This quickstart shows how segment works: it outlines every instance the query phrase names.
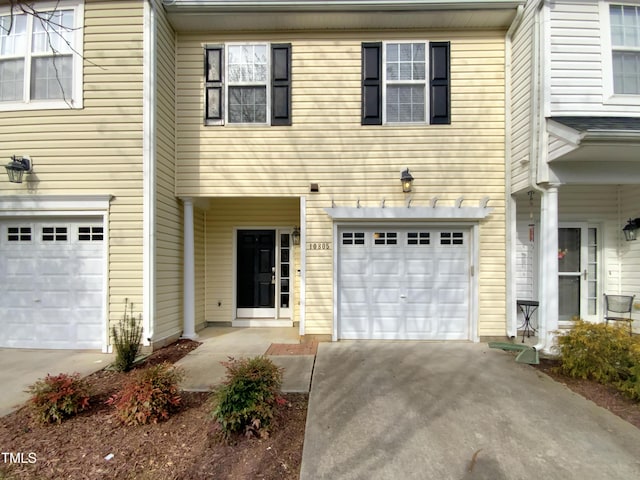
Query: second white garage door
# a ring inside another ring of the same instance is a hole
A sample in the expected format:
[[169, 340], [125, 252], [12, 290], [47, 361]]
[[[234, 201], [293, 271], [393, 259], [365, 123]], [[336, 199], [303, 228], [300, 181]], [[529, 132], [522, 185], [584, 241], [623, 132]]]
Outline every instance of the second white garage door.
[[103, 261], [104, 235], [102, 219], [26, 219], [0, 221], [0, 289], [3, 293], [0, 297], [0, 347], [64, 349], [100, 349], [103, 343], [104, 305], [104, 268]]
[[338, 232], [339, 241], [338, 262], [338, 337], [344, 339], [397, 339], [470, 340], [469, 299], [470, 289], [469, 230], [408, 227], [399, 228], [379, 227], [374, 228], [341, 227]]

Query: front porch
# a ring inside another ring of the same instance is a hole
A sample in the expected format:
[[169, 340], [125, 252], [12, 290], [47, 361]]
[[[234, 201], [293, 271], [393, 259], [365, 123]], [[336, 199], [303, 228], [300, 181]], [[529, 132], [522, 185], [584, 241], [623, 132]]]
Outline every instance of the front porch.
[[[553, 347], [554, 332], [571, 327], [573, 319], [577, 317], [592, 322], [604, 322], [604, 294], [636, 295], [640, 298], [640, 242], [626, 242], [622, 230], [628, 218], [640, 217], [638, 185], [550, 185], [544, 189], [522, 191], [512, 197], [514, 228], [512, 240], [513, 247], [510, 261], [513, 266], [512, 287], [509, 309], [508, 336], [516, 337], [518, 326], [523, 324], [522, 313], [516, 309], [516, 300], [538, 300], [541, 306], [534, 316], [537, 332], [536, 343], [550, 351]], [[632, 314], [634, 332], [640, 333], [640, 301], [634, 303]]]

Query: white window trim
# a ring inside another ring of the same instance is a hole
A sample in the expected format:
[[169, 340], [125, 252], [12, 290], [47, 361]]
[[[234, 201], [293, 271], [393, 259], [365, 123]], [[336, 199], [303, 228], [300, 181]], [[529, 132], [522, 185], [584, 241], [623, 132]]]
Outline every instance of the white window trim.
[[[223, 76], [224, 80], [224, 117], [225, 125], [236, 126], [270, 126], [271, 122], [271, 85], [272, 81], [271, 62], [271, 42], [231, 42], [224, 44], [224, 72]], [[242, 46], [256, 46], [263, 45], [266, 47], [266, 56], [267, 60], [266, 65], [267, 73], [267, 77], [265, 81], [266, 93], [266, 103], [265, 122], [230, 122], [229, 117], [229, 104], [230, 98], [229, 91], [229, 87], [258, 87], [264, 84], [256, 82], [231, 82], [229, 78], [229, 47]]]
[[599, 5], [600, 7], [601, 33], [602, 61], [603, 103], [611, 105], [631, 106], [640, 105], [640, 95], [630, 94], [616, 94], [614, 91], [613, 68], [613, 46], [611, 40], [611, 28], [610, 5], [620, 5], [639, 6], [636, 4], [631, 4], [627, 2], [605, 1], [601, 1]]
[[[72, 60], [73, 64], [72, 90], [71, 94], [67, 100], [30, 100], [18, 102], [0, 102], [0, 111], [46, 110], [49, 109], [78, 109], [83, 108], [83, 44], [84, 0], [61, 0], [58, 2], [44, 2], [37, 5], [39, 11], [51, 10], [55, 9], [60, 10], [74, 10], [74, 23]], [[0, 15], [6, 15], [10, 13], [10, 7], [4, 7], [0, 9]], [[24, 88], [31, 88], [27, 84]]]
[[[384, 41], [382, 47], [382, 119], [383, 125], [400, 126], [422, 125], [429, 124], [429, 112], [430, 108], [429, 99], [429, 70], [430, 60], [429, 41], [417, 39], [415, 40], [394, 40]], [[387, 44], [406, 44], [408, 43], [412, 44], [421, 43], [425, 45], [425, 77], [424, 81], [415, 80], [397, 81], [388, 81], [387, 76]], [[387, 120], [387, 86], [392, 85], [424, 85], [424, 117], [423, 121], [415, 122], [392, 122]]]

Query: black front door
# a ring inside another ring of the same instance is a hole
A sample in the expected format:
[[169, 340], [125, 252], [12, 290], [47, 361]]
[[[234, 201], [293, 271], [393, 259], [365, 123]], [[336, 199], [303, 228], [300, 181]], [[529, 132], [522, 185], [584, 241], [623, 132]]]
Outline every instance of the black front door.
[[242, 230], [237, 232], [237, 308], [275, 308], [275, 254], [276, 238], [274, 230]]

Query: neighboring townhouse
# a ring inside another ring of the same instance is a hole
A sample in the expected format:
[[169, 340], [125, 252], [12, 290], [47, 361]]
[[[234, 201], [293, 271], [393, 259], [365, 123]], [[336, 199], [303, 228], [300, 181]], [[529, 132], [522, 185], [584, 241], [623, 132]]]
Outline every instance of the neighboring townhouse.
[[[509, 29], [523, 2], [509, 0], [467, 1], [134, 1], [64, 1], [37, 4], [39, 9], [54, 9], [74, 25], [53, 55], [46, 43], [36, 49], [38, 21], [26, 15], [23, 31], [2, 32], [0, 92], [0, 154], [30, 157], [33, 167], [21, 184], [0, 181], [0, 343], [1, 347], [110, 348], [109, 328], [122, 316], [126, 298], [144, 315], [144, 343], [156, 348], [181, 335], [192, 339], [204, 325], [263, 326], [299, 326], [300, 336], [324, 339], [420, 339], [476, 341], [505, 335], [507, 327], [507, 191], [514, 183], [505, 177], [505, 134]], [[47, 56], [65, 64], [61, 91], [59, 70], [49, 72], [49, 91], [42, 97], [36, 85]], [[25, 64], [20, 81], [13, 64]]]
[[[145, 342], [159, 345], [182, 334], [182, 303], [181, 204], [175, 197], [174, 176], [174, 66], [153, 65], [153, 11], [162, 9], [158, 2], [121, 0], [61, 0], [28, 3], [25, 13], [4, 3], [0, 8], [0, 154], [6, 165], [12, 156], [29, 157], [33, 167], [20, 183], [10, 183], [3, 169], [0, 184], [0, 316], [0, 347], [110, 349], [109, 328], [124, 314], [125, 298], [134, 303], [134, 312], [144, 314]], [[157, 99], [162, 99], [162, 111], [156, 109]], [[33, 5], [39, 13], [29, 12], [29, 5]], [[168, 48], [159, 40], [157, 49]]]
[[[553, 350], [555, 332], [571, 325], [571, 318], [578, 317], [591, 321], [603, 321], [603, 294], [640, 295], [640, 242], [626, 241], [622, 231], [630, 219], [640, 217], [640, 13], [640, 1], [558, 0], [529, 1], [508, 37], [510, 70], [508, 90], [508, 190], [512, 198], [507, 206], [510, 250], [509, 260], [508, 333], [514, 336], [519, 322], [516, 310], [516, 299], [532, 299], [541, 302], [537, 314], [540, 328], [538, 348]], [[626, 228], [635, 231], [635, 224]]]

